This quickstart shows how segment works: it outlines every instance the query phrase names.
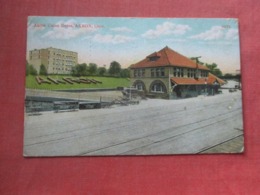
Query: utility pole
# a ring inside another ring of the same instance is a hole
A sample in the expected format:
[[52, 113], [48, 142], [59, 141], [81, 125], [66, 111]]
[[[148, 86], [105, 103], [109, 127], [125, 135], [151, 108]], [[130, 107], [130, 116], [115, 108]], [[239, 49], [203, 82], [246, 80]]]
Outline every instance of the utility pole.
[[[196, 69], [194, 78], [197, 79], [199, 78], [198, 71], [198, 66], [199, 60], [198, 59], [202, 57], [200, 56], [196, 57], [193, 57], [190, 59], [195, 60], [196, 60]], [[197, 89], [197, 85], [195, 85], [196, 89], [196, 91], [199, 95], [199, 93]]]
[[198, 59], [202, 57], [200, 56], [196, 57], [193, 57], [190, 59], [195, 60], [196, 60], [196, 69], [195, 78], [199, 78], [198, 73], [198, 66], [199, 60]]

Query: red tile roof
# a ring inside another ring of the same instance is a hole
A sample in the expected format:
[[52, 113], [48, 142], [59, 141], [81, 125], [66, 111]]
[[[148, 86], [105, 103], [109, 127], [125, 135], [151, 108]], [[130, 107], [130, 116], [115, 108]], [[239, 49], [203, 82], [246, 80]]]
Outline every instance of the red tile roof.
[[209, 72], [208, 79], [208, 83], [210, 84], [214, 84], [212, 83], [217, 82], [221, 85], [222, 85], [226, 83], [225, 81], [210, 73]]
[[209, 70], [208, 68], [204, 66], [199, 64], [197, 65], [195, 62], [188, 58], [180, 54], [173, 50], [168, 47], [166, 47], [161, 50], [157, 52], [155, 52], [147, 56], [146, 58], [139, 62], [130, 66], [130, 68], [141, 68], [154, 67], [173, 66], [183, 67], [190, 68], [197, 68], [205, 70]]
[[206, 84], [211, 85], [215, 83], [216, 82], [217, 82], [221, 85], [226, 84], [224, 83], [226, 82], [221, 79], [210, 73], [209, 72], [208, 78], [198, 78], [200, 79], [191, 78], [175, 77], [171, 78], [171, 80], [172, 82], [177, 84], [178, 85], [204, 85]]
[[171, 81], [177, 84], [178, 85], [205, 85], [206, 83], [206, 79], [204, 78], [194, 79], [196, 78], [189, 78], [173, 77], [175, 78], [171, 78]]

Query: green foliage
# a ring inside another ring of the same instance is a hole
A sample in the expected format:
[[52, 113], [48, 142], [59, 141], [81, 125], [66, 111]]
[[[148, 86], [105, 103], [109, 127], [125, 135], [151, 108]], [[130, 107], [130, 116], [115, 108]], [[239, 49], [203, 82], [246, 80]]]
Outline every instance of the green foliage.
[[26, 61], [26, 76], [31, 75], [37, 75], [38, 74], [36, 68], [35, 70], [34, 66], [29, 64], [27, 60]]
[[118, 62], [114, 61], [112, 62], [111, 63], [109, 69], [109, 71], [108, 71], [110, 75], [119, 76], [121, 70], [121, 66]]
[[77, 64], [76, 66], [72, 67], [72, 73], [71, 71], [72, 76], [86, 76], [88, 72], [87, 68], [87, 64], [85, 63], [81, 64]]
[[30, 75], [34, 75], [34, 76], [38, 74], [36, 69], [35, 69], [33, 65], [29, 65], [29, 73]]
[[97, 72], [97, 65], [94, 63], [90, 63], [88, 67], [88, 71], [90, 75], [95, 75]]
[[106, 72], [107, 71], [105, 67], [99, 67], [97, 71], [98, 73], [98, 75], [103, 76]]
[[40, 68], [39, 75], [48, 75], [46, 67], [42, 64], [41, 64]]
[[217, 69], [217, 64], [216, 63], [208, 64], [207, 63], [205, 64], [208, 69], [209, 67], [210, 72], [216, 76], [219, 76], [217, 77], [222, 76], [222, 73], [220, 69], [218, 67]]
[[189, 59], [194, 60], [196, 60], [196, 63], [202, 65], [207, 66], [205, 67], [209, 68], [210, 72], [216, 76], [221, 77], [223, 75], [221, 70], [218, 68], [217, 69], [217, 65], [216, 63], [208, 64], [200, 61], [199, 58], [201, 57], [193, 57]]
[[223, 76], [226, 77], [233, 77], [233, 75], [229, 73], [227, 73]]
[[28, 76], [30, 72], [29, 71], [29, 64], [27, 60], [26, 63], [26, 76]]
[[120, 73], [120, 77], [127, 78], [131, 77], [130, 76], [130, 70], [128, 69], [122, 69]]
[[108, 76], [115, 77], [121, 77], [126, 78], [130, 76], [130, 72], [129, 69], [121, 69], [121, 65], [118, 62], [114, 61], [113, 62], [112, 61], [108, 70], [107, 70], [105, 66], [101, 67], [98, 67], [97, 64], [93, 63], [91, 63], [88, 65], [85, 63], [75, 65], [77, 66], [72, 67], [71, 75], [74, 76], [78, 77], [83, 76], [88, 76], [92, 75], [92, 76], [96, 75], [110, 77]]

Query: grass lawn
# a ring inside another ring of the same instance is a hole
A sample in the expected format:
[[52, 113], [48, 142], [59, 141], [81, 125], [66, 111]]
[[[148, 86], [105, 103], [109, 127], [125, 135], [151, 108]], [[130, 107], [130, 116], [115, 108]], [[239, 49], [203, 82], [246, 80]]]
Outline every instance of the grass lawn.
[[[94, 79], [103, 83], [101, 84], [98, 83], [96, 84], [93, 83], [89, 84], [82, 83], [78, 84], [79, 83], [68, 84], [70, 83], [62, 84], [61, 83], [57, 84], [52, 83], [50, 84], [46, 83], [38, 84], [35, 78], [35, 76], [30, 75], [26, 77], [26, 88], [33, 89], [42, 89], [53, 90], [72, 89], [77, 89], [96, 88], [111, 88], [122, 87], [126, 87], [130, 86], [130, 80], [126, 78], [122, 78], [104, 77], [100, 77], [90, 76], [80, 77], [80, 78], [83, 78]], [[57, 80], [58, 79], [62, 81], [62, 77], [68, 77], [72, 78], [72, 77], [73, 76], [70, 76], [52, 75], [48, 77], [50, 77]], [[46, 76], [39, 76], [42, 78], [46, 80], [47, 80]], [[79, 77], [73, 77], [75, 79], [79, 78]]]

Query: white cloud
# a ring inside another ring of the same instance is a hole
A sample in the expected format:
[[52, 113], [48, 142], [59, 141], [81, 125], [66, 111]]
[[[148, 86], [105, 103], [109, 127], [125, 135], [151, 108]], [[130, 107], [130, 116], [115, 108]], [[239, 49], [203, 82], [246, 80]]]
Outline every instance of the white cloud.
[[[117, 44], [129, 42], [134, 40], [137, 38], [121, 35], [111, 35], [109, 34], [105, 35], [97, 34], [92, 37], [92, 39], [93, 41], [101, 43], [108, 43]], [[91, 37], [86, 37], [89, 38]]]
[[191, 36], [188, 38], [195, 39], [209, 41], [222, 39], [226, 39], [228, 40], [233, 39], [237, 39], [238, 37], [238, 31], [235, 29], [227, 29], [221, 26], [213, 26], [211, 29], [199, 34]]
[[194, 39], [207, 40], [216, 40], [222, 38], [223, 38], [224, 34], [224, 28], [220, 26], [214, 26], [209, 30], [204, 32], [196, 35], [191, 36], [190, 38]]
[[82, 26], [87, 25], [84, 27], [78, 27], [76, 26], [77, 24], [75, 20], [72, 19], [64, 22], [62, 21], [58, 22], [51, 27], [49, 26], [52, 30], [49, 31], [42, 35], [43, 38], [58, 39], [69, 39], [77, 37], [88, 33], [97, 31], [99, 29], [91, 27], [89, 24], [85, 24], [81, 23]]
[[132, 32], [134, 31], [126, 27], [117, 27], [115, 28], [111, 28], [112, 31], [119, 32]]
[[185, 34], [188, 30], [192, 30], [191, 29], [188, 25], [176, 24], [169, 22], [164, 22], [163, 24], [157, 25], [155, 29], [151, 29], [147, 31], [143, 34], [142, 33], [142, 37], [151, 39], [156, 38], [163, 35], [180, 35]]
[[225, 37], [227, 40], [234, 40], [238, 39], [238, 30], [236, 29], [229, 29], [226, 34]]

